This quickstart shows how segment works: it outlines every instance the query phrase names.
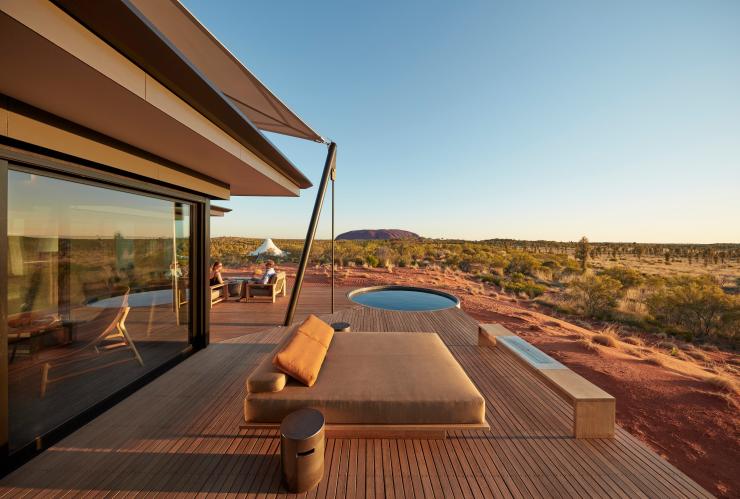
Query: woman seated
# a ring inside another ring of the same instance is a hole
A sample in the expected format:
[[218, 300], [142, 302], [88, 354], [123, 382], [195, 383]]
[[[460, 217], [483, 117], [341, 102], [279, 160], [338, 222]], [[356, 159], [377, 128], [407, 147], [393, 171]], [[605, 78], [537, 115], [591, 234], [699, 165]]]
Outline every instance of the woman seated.
[[219, 261], [215, 261], [211, 268], [209, 280], [209, 284], [212, 286], [223, 284], [224, 280], [221, 274], [223, 267], [222, 263]]

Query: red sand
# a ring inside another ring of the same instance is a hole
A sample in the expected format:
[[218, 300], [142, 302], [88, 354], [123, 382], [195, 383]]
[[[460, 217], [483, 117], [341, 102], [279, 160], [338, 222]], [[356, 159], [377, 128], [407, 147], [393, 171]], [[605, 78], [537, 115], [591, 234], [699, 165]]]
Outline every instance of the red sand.
[[[616, 397], [617, 401], [617, 420], [620, 425], [714, 494], [723, 497], [738, 497], [740, 493], [740, 419], [736, 397], [723, 395], [717, 388], [703, 381], [648, 362], [613, 348], [600, 347], [594, 351], [577, 342], [587, 330], [536, 310], [537, 305], [527, 300], [520, 301], [470, 280], [463, 275], [410, 269], [394, 269], [393, 273], [379, 269], [355, 268], [337, 271], [337, 286], [365, 286], [375, 284], [404, 284], [432, 287], [451, 292], [461, 298], [463, 310], [480, 321], [501, 323]], [[313, 269], [308, 280], [314, 282], [328, 282], [324, 272]], [[706, 352], [716, 361], [726, 360], [731, 354]]]

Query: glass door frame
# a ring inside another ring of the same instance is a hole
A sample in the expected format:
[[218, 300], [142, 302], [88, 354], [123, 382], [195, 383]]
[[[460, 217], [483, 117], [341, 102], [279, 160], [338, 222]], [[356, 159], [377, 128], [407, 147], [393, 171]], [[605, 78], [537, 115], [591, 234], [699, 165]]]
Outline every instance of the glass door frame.
[[[210, 305], [208, 289], [208, 276], [210, 225], [210, 200], [202, 195], [158, 184], [153, 181], [120, 174], [99, 165], [87, 165], [20, 149], [14, 144], [8, 148], [0, 141], [0, 475], [5, 474], [92, 419], [196, 351], [206, 347], [209, 342]], [[21, 171], [84, 184], [190, 205], [190, 274], [192, 278], [188, 311], [190, 319], [188, 333], [189, 346], [177, 357], [148, 373], [100, 401], [68, 422], [37, 438], [36, 442], [9, 454], [8, 340], [7, 331], [8, 312], [7, 303], [8, 261], [8, 170]]]

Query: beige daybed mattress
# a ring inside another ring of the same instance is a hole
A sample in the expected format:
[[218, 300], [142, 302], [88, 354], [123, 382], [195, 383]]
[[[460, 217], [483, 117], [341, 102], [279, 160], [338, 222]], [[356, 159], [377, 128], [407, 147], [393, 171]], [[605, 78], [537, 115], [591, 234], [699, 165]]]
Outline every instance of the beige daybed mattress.
[[[248, 423], [278, 423], [292, 411], [305, 407], [314, 407], [322, 412], [328, 424], [399, 425], [428, 424], [485, 424], [485, 401], [438, 335], [430, 333], [368, 333], [352, 332], [335, 334], [315, 385], [309, 388], [288, 377], [285, 387], [278, 392], [248, 393], [244, 403], [245, 419]], [[263, 376], [274, 371], [271, 354], [255, 370], [252, 376]]]

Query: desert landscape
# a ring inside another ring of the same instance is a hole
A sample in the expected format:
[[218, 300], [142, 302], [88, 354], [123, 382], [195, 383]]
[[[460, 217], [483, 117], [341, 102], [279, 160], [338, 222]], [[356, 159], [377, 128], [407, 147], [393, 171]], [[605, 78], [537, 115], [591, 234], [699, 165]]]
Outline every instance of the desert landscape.
[[[335, 253], [335, 281], [338, 286], [353, 287], [386, 284], [421, 286], [447, 291], [460, 298], [463, 310], [482, 322], [499, 322], [616, 397], [618, 423], [713, 493], [722, 497], [737, 497], [740, 471], [740, 392], [740, 362], [737, 356], [737, 333], [740, 320], [740, 245], [621, 245], [610, 243], [563, 243], [498, 240], [480, 242], [412, 239], [338, 241]], [[213, 238], [211, 258], [221, 260], [232, 270], [259, 272], [261, 262], [246, 256], [262, 242], [256, 238]], [[331, 270], [329, 241], [316, 241], [306, 282], [306, 286], [329, 286]], [[303, 240], [275, 240], [276, 244], [289, 254], [277, 264], [290, 275], [294, 274]], [[692, 314], [676, 313], [690, 308]]]

